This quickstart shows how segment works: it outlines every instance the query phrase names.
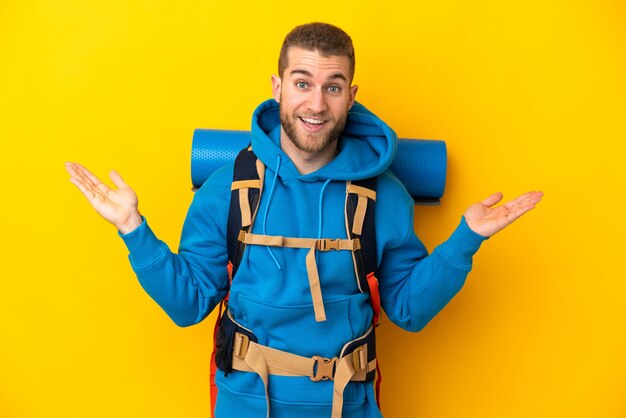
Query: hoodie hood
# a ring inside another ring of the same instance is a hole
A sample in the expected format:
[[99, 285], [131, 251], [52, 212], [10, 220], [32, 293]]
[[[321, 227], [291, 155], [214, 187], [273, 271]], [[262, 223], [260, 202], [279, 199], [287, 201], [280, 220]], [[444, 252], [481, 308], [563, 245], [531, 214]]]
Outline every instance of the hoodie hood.
[[282, 150], [280, 146], [280, 127], [279, 104], [273, 99], [269, 99], [259, 105], [253, 114], [251, 132], [251, 138], [252, 147], [256, 155], [266, 166], [274, 168], [278, 157], [282, 161], [277, 174], [284, 180], [298, 177], [304, 181], [335, 180], [339, 181], [358, 180], [377, 176], [386, 170], [392, 162], [395, 156], [397, 144], [397, 137], [394, 131], [385, 123], [362, 105], [356, 102], [348, 113], [346, 125], [338, 141], [338, 155], [328, 164], [314, 172], [305, 175], [301, 175], [289, 158]]

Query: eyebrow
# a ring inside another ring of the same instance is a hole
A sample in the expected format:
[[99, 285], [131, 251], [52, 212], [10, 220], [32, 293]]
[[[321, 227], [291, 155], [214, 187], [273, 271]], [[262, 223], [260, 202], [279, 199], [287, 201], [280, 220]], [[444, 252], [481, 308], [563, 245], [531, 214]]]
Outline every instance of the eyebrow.
[[[291, 71], [290, 70], [290, 75], [299, 74], [301, 74], [307, 77], [313, 78], [313, 74], [306, 70], [302, 69], [295, 69]], [[347, 82], [347, 79], [345, 75], [341, 73], [335, 73], [328, 77], [329, 80], [336, 79], [340, 79], [346, 82]]]

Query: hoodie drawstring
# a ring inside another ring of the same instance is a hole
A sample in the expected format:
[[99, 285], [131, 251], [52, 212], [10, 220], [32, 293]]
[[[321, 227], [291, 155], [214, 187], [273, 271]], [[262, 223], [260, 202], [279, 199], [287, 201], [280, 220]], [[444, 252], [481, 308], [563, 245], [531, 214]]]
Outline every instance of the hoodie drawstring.
[[[266, 228], [267, 219], [270, 205], [272, 200], [277, 179], [279, 170], [281, 163], [281, 155], [277, 153], [277, 161], [273, 179], [268, 198], [268, 202], [265, 209], [262, 227], [263, 233], [265, 235], [267, 235]], [[275, 256], [273, 252], [269, 246], [266, 246], [267, 249], [271, 257], [279, 270], [282, 270], [282, 267]]]
[[[318, 240], [321, 239], [322, 235], [323, 215], [323, 198], [324, 192], [327, 186], [330, 182], [332, 180], [328, 179], [327, 179], [323, 185], [320, 191], [319, 197], [318, 212], [318, 232], [317, 236]], [[317, 263], [317, 252], [315, 252], [315, 263]]]
[[332, 180], [328, 179], [327, 179], [323, 185], [321, 189], [319, 197], [318, 214], [318, 233], [317, 238], [320, 239], [322, 235], [322, 217], [323, 212], [322, 210], [323, 196], [325, 189], [330, 182]]

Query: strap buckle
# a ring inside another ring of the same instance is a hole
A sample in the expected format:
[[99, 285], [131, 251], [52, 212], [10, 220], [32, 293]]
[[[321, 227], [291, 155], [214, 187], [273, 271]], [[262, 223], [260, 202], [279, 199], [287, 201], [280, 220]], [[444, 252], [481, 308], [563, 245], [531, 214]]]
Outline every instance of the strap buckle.
[[310, 377], [311, 381], [318, 382], [324, 380], [333, 380], [335, 369], [335, 364], [338, 358], [336, 357], [330, 358], [326, 358], [319, 356], [313, 356], [312, 359], [314, 360], [312, 373]]
[[360, 372], [366, 369], [368, 365], [366, 351], [366, 345], [362, 345], [356, 349], [352, 352], [352, 362], [355, 372], [356, 373]]
[[247, 353], [250, 343], [249, 338], [247, 335], [237, 332], [235, 335], [233, 354], [236, 358], [244, 359]]
[[321, 251], [324, 251], [339, 250], [339, 241], [340, 241], [337, 237], [337, 239], [326, 238], [318, 241], [319, 243], [318, 249]]

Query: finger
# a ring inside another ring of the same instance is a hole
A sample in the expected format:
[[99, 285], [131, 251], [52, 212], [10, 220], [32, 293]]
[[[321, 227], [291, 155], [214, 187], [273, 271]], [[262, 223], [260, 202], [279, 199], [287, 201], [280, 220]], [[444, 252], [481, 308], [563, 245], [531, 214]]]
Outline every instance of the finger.
[[73, 163], [68, 161], [64, 163], [64, 165], [67, 171], [71, 173], [72, 168], [73, 170]]
[[500, 192], [496, 192], [485, 199], [481, 202], [484, 206], [490, 207], [496, 204], [502, 200], [503, 196], [504, 195]]
[[93, 192], [99, 196], [103, 200], [105, 200], [111, 190], [109, 186], [104, 183], [86, 168], [78, 163], [75, 163], [78, 167], [84, 181], [89, 184]]
[[543, 199], [544, 193], [541, 191], [531, 191], [533, 192], [529, 192], [529, 195], [530, 199], [536, 203], [537, 203]]
[[81, 173], [78, 167], [73, 163], [66, 163], [66, 168], [70, 176], [70, 181], [75, 184], [80, 183], [83, 187], [88, 188], [92, 188], [92, 183], [85, 175]]
[[76, 169], [73, 163], [69, 162], [65, 162], [65, 167], [67, 171], [70, 175], [72, 177], [76, 177], [77, 175]]
[[71, 162], [66, 162], [65, 165], [65, 167], [68, 172], [71, 176], [76, 177], [80, 176], [79, 171], [79, 170], [76, 164]]
[[79, 179], [75, 177], [71, 177], [70, 180], [80, 191], [89, 202], [92, 203], [96, 196], [94, 192], [88, 187]]
[[510, 210], [507, 215], [507, 219], [509, 223], [514, 221], [529, 211], [535, 208], [539, 200], [530, 200], [522, 204], [521, 204], [514, 208]]
[[535, 207], [533, 206], [525, 206], [527, 207], [517, 209], [514, 211], [509, 212], [507, 215], [507, 225], [512, 223], [529, 211]]
[[118, 173], [114, 170], [112, 170], [109, 175], [110, 178], [115, 185], [119, 188], [127, 188], [129, 187], [125, 182], [119, 173]]
[[90, 179], [85, 172], [83, 167], [76, 163], [66, 163], [66, 167], [71, 175], [75, 178], [81, 181], [86, 187], [90, 187], [94, 188], [97, 186]]
[[85, 167], [78, 163], [75, 163], [82, 175], [84, 176], [96, 186], [99, 187], [104, 184], [93, 174]]
[[543, 196], [542, 192], [531, 191], [533, 192], [528, 192], [505, 204], [506, 207], [511, 210], [515, 210], [518, 207], [523, 207], [530, 204], [535, 204], [539, 202]]
[[[85, 196], [92, 199], [97, 196], [101, 199], [105, 199], [109, 190], [108, 186], [101, 182], [84, 167], [77, 163], [66, 163], [66, 167], [72, 176], [70, 180], [74, 179], [73, 184], [78, 184], [74, 181], [80, 182], [80, 183], [84, 189], [82, 189], [83, 193], [88, 190], [90, 192], [90, 196]], [[94, 183], [93, 179], [94, 179], [99, 183]]]

